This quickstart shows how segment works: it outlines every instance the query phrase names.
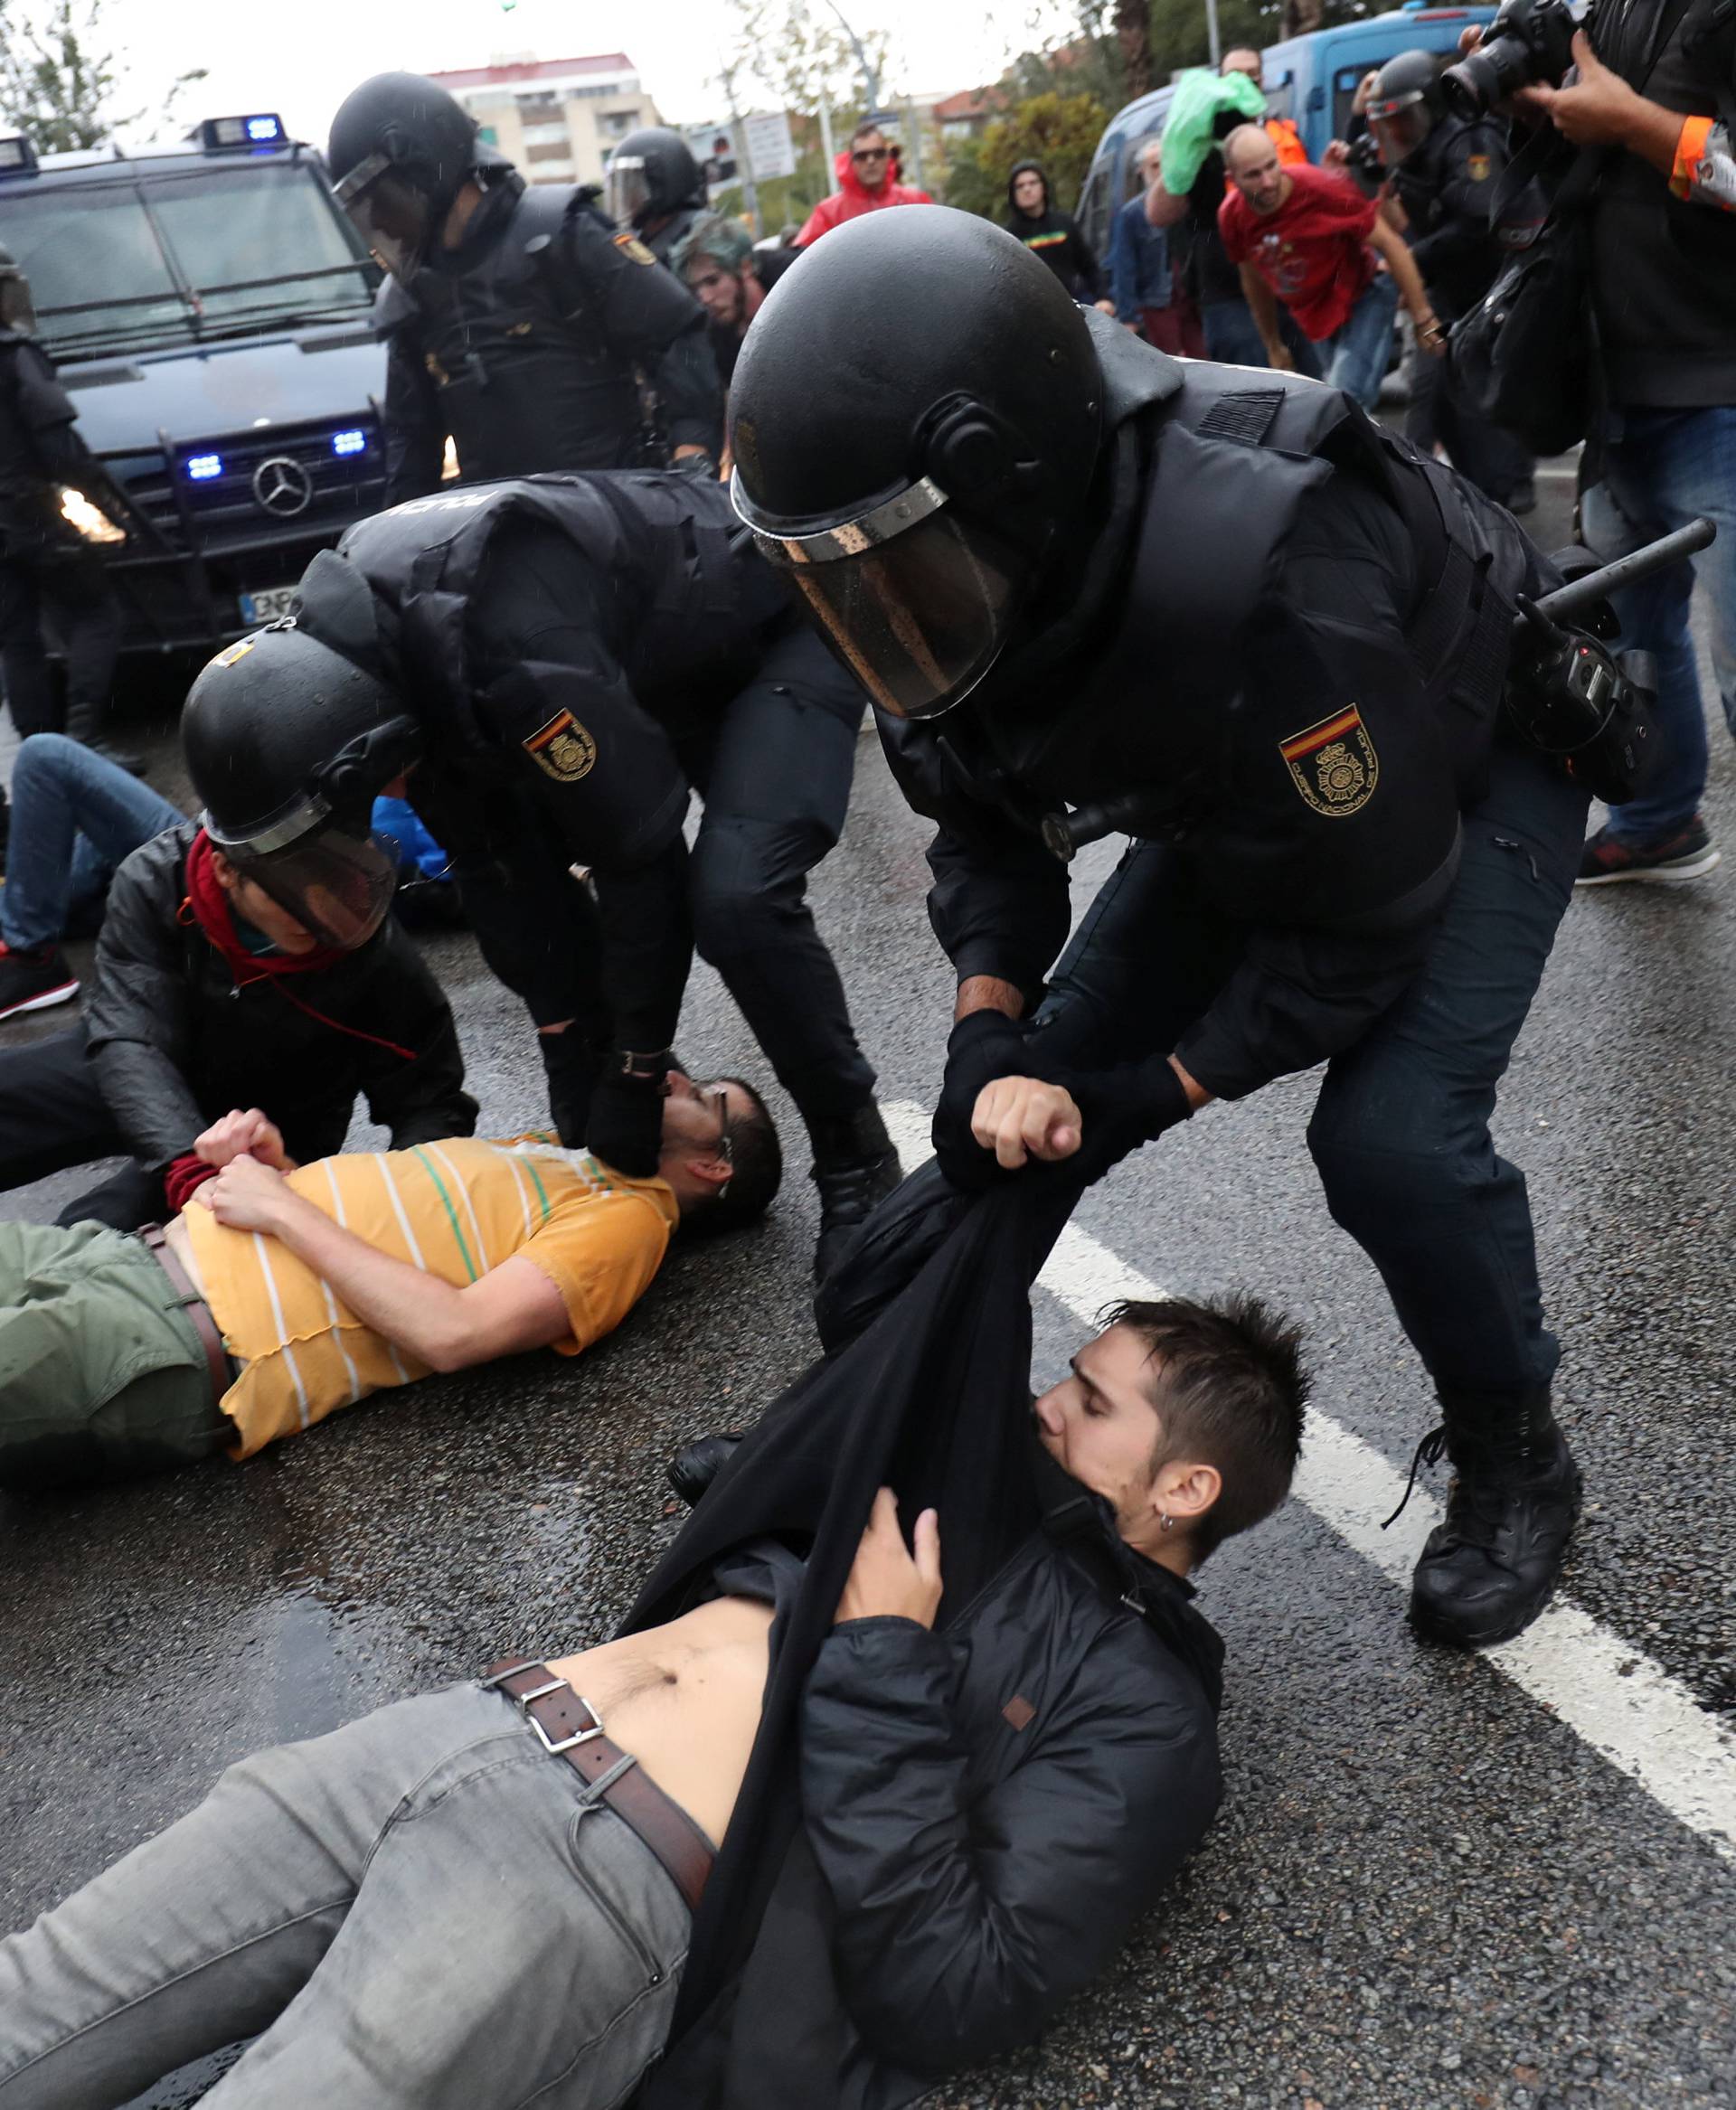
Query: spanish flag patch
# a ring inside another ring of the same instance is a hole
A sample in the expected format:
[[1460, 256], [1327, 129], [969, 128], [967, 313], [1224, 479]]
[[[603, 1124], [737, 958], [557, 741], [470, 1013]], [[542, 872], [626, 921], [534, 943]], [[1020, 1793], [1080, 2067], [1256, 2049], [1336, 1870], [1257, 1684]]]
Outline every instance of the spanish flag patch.
[[1379, 759], [1357, 707], [1354, 704], [1279, 742], [1279, 750], [1296, 787], [1308, 806], [1327, 817], [1343, 817], [1358, 812], [1373, 796], [1379, 780]]

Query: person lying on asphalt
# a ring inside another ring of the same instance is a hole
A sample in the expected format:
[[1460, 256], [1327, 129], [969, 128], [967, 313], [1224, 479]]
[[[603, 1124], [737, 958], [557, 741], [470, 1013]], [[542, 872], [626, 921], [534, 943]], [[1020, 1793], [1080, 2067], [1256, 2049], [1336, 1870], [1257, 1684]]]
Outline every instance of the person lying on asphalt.
[[[663, 2053], [713, 1852], [752, 1805], [744, 1776], [804, 1560], [786, 1541], [761, 1538], [722, 1556], [693, 1606], [667, 1622], [544, 1663], [514, 1659], [487, 1674], [229, 1768], [202, 1805], [0, 1947], [2, 2110], [99, 2110], [236, 2038], [263, 2032], [206, 2099], [207, 2110], [301, 2110], [315, 2102], [381, 2110], [471, 2110], [484, 2102], [587, 2110], [623, 2103]], [[823, 1881], [809, 1938], [830, 1941], [839, 2013], [811, 2014], [786, 1997], [779, 2025], [816, 2045], [823, 2077], [803, 2103], [894, 2110], [931, 2092], [934, 2074], [1029, 2040], [1108, 1962], [1205, 1831], [1222, 1794], [1216, 1727], [1222, 1644], [1192, 1603], [1191, 1569], [1284, 1502], [1298, 1452], [1307, 1389], [1293, 1330], [1247, 1299], [1123, 1305], [1033, 1408], [1041, 1520], [963, 1608], [943, 1604], [945, 1521], [923, 1510], [908, 1547], [892, 1490], [881, 1487], [799, 1702], [801, 1835]], [[732, 2026], [708, 2011], [699, 2033]]]
[[216, 1173], [169, 1223], [129, 1237], [92, 1222], [62, 1228], [0, 1224], [0, 1486], [26, 1487], [128, 1475], [226, 1450], [240, 1459], [381, 1389], [542, 1346], [575, 1355], [616, 1327], [650, 1285], [680, 1224], [702, 1217], [721, 1230], [760, 1215], [781, 1173], [777, 1132], [756, 1094], [733, 1079], [703, 1086], [672, 1072], [665, 1104], [662, 1155], [651, 1177], [633, 1181], [541, 1134], [499, 1142], [458, 1136], [399, 1151], [330, 1156], [297, 1167], [278, 1128], [257, 1109], [231, 1112], [197, 1139], [195, 1154]]
[[[80, 1030], [0, 1052], [0, 1191], [119, 1154], [132, 1162], [63, 1210], [61, 1223], [93, 1220], [122, 1231], [180, 1208], [214, 1168], [194, 1150], [195, 1137], [232, 1107], [263, 1107], [293, 1156], [307, 1162], [342, 1149], [358, 1093], [397, 1149], [474, 1132], [476, 1118], [450, 1005], [414, 945], [387, 915], [392, 876], [360, 913], [319, 937], [191, 824], [108, 764], [85, 754], [80, 775], [55, 790], [56, 826], [89, 834], [96, 792], [112, 842], [127, 824], [140, 828], [111, 883]], [[18, 839], [39, 830], [46, 773], [25, 758], [71, 744], [26, 741], [14, 771], [14, 873], [20, 878]], [[42, 892], [29, 890], [29, 902], [7, 914], [33, 912]]]

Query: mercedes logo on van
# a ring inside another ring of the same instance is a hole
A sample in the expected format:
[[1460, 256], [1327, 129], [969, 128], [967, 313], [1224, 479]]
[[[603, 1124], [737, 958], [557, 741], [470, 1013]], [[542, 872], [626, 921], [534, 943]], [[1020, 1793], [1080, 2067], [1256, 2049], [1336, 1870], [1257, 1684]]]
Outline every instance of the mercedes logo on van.
[[264, 510], [278, 517], [293, 517], [304, 512], [312, 502], [314, 489], [311, 476], [299, 463], [286, 456], [267, 457], [256, 469], [250, 484], [256, 502]]

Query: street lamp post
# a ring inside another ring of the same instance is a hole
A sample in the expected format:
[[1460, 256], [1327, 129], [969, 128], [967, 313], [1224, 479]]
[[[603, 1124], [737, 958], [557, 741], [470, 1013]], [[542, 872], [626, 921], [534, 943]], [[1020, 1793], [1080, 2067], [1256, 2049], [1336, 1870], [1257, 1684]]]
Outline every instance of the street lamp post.
[[881, 98], [878, 76], [859, 38], [835, 0], [827, 0], [827, 4], [840, 23], [856, 57], [863, 73], [868, 105], [865, 116], [877, 117], [881, 115]]

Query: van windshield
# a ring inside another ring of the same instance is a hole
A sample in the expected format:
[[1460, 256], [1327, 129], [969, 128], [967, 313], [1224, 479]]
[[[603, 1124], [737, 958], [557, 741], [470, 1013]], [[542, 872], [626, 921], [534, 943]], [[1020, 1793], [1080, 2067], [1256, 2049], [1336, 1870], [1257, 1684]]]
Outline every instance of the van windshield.
[[0, 238], [30, 278], [44, 347], [56, 356], [151, 348], [221, 337], [288, 321], [331, 319], [368, 308], [372, 275], [310, 166], [230, 164], [153, 175], [137, 169], [119, 181], [52, 186], [50, 179], [0, 197]]

